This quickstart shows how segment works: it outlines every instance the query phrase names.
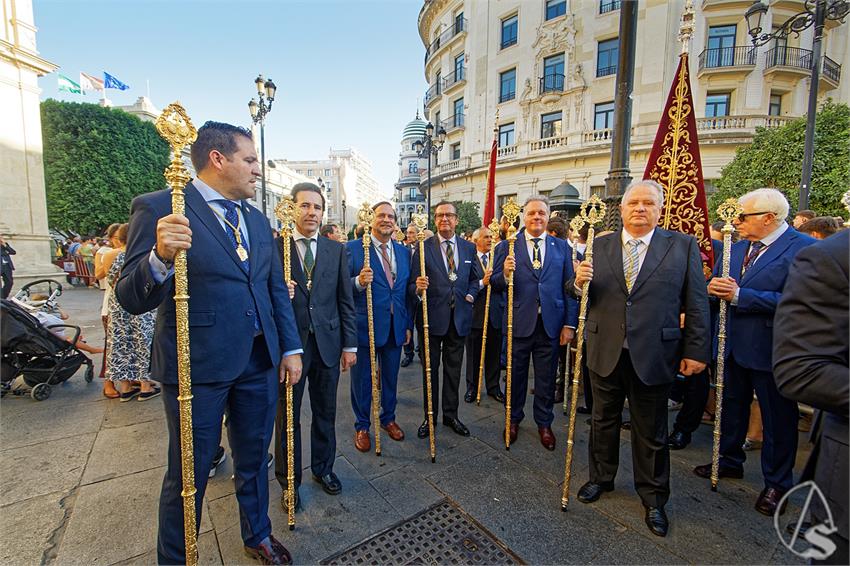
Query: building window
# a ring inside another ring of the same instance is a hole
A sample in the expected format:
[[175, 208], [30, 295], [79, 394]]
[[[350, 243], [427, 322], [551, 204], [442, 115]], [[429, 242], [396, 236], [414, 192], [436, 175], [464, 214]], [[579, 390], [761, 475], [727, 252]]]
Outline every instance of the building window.
[[566, 0], [546, 0], [545, 9], [545, 18], [547, 21], [556, 18], [565, 14], [566, 12]]
[[612, 75], [617, 72], [618, 54], [619, 41], [617, 37], [609, 40], [599, 42], [597, 54], [597, 70], [596, 77], [602, 77]]
[[502, 21], [501, 44], [502, 49], [506, 48], [517, 43], [518, 29], [518, 16], [514, 15]]
[[515, 202], [517, 199], [517, 194], [507, 194], [503, 195], [497, 195], [497, 211], [501, 211], [510, 198], [513, 198]]
[[736, 35], [736, 25], [711, 26], [709, 29], [705, 66], [709, 68], [731, 66], [734, 64], [734, 58]]
[[609, 102], [605, 103], [595, 104], [594, 109], [594, 129], [599, 130], [613, 128], [614, 108], [614, 102]]
[[453, 102], [454, 114], [452, 121], [452, 127], [460, 127], [464, 125], [464, 118], [463, 109], [464, 101], [463, 97], [458, 99]]
[[[418, 195], [418, 189], [414, 187], [409, 189], [409, 199], [407, 200], [416, 200]], [[409, 207], [409, 210], [413, 211], [412, 210], [413, 207]]]
[[450, 158], [451, 160], [455, 160], [460, 159], [460, 151], [461, 153], [460, 146], [461, 145], [458, 141], [458, 143], [455, 143], [450, 146]]
[[440, 95], [441, 93], [442, 87], [441, 70], [437, 70], [435, 73], [435, 82], [434, 84], [436, 88], [436, 95]]
[[603, 14], [617, 10], [619, 10], [621, 6], [621, 0], [600, 0], [599, 11], [600, 14]]
[[411, 174], [418, 174], [418, 162], [414, 160], [414, 161], [409, 162], [408, 167], [408, 173]]
[[498, 147], [504, 147], [514, 145], [515, 141], [515, 123], [510, 123], [499, 126], [498, 141]]
[[604, 193], [605, 185], [592, 185], [590, 188], [590, 194], [602, 197]]
[[562, 129], [562, 111], [541, 115], [541, 138], [557, 137], [561, 135]]
[[708, 94], [706, 98], [706, 106], [705, 117], [729, 116], [730, 93], [718, 93], [716, 94]]
[[307, 175], [308, 177], [312, 177], [313, 175], [313, 171], [312, 169], [308, 169], [307, 171]]
[[501, 103], [514, 99], [516, 95], [516, 68], [500, 73], [500, 89], [499, 102]]
[[778, 94], [771, 94], [769, 104], [769, 115], [774, 116], [781, 116], [781, 101], [782, 97]]
[[331, 176], [331, 170], [329, 169], [325, 169], [324, 171], [324, 175], [326, 178]]
[[463, 22], [464, 18], [463, 10], [455, 14], [454, 23], [454, 34], [457, 34], [464, 30], [464, 26]]
[[454, 83], [462, 80], [465, 78], [464, 73], [464, 52], [455, 57], [454, 62]]
[[435, 119], [434, 123], [436, 126], [436, 130], [439, 131], [439, 128], [441, 124], [441, 113], [442, 112], [438, 111], [435, 114]]
[[550, 92], [561, 92], [564, 88], [564, 54], [558, 54], [544, 59], [544, 75], [541, 81], [541, 93]]

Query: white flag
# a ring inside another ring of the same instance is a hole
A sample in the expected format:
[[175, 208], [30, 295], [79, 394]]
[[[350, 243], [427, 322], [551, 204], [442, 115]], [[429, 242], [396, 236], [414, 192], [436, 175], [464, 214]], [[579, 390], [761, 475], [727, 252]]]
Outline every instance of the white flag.
[[80, 85], [83, 91], [98, 91], [96, 90], [104, 91], [104, 81], [91, 75], [80, 72]]

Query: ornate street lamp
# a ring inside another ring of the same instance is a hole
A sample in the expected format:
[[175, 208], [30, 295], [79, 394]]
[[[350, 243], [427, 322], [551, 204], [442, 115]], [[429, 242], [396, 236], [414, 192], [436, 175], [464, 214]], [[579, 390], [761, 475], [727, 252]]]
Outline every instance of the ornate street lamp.
[[261, 133], [261, 165], [262, 169], [261, 190], [260, 202], [263, 215], [267, 216], [266, 185], [266, 174], [265, 170], [266, 166], [264, 140], [264, 123], [266, 115], [271, 111], [276, 91], [276, 86], [271, 79], [266, 80], [261, 73], [254, 81], [257, 89], [259, 102], [252, 98], [248, 105], [250, 114], [254, 124], [259, 124]]
[[846, 0], [805, 0], [804, 10], [792, 16], [771, 33], [766, 33], [762, 26], [763, 19], [769, 8], [759, 0], [755, 0], [745, 14], [749, 33], [756, 48], [776, 39], [783, 39], [792, 33], [798, 36], [804, 30], [814, 25], [811, 67], [811, 81], [809, 94], [804, 153], [798, 203], [798, 210], [808, 209], [813, 163], [815, 119], [817, 110], [817, 97], [820, 68], [822, 63], [821, 48], [825, 19], [841, 21], [850, 13], [850, 3]]
[[342, 215], [342, 228], [343, 232], [346, 232], [346, 201], [344, 198], [341, 201]]
[[437, 156], [444, 144], [446, 139], [446, 131], [441, 125], [437, 133], [437, 139], [434, 138], [434, 133], [435, 127], [430, 121], [426, 127], [426, 131], [422, 138], [414, 142], [413, 149], [420, 159], [427, 157], [428, 161], [427, 192], [427, 206], [428, 224], [430, 225], [432, 183], [432, 161], [431, 156]]

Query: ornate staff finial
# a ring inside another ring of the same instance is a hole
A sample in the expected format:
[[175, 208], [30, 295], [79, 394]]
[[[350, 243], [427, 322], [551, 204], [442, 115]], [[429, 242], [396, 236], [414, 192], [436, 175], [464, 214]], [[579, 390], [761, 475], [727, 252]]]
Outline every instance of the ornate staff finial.
[[590, 226], [594, 226], [600, 222], [601, 222], [605, 215], [606, 209], [606, 204], [596, 195], [592, 195], [588, 200], [581, 205], [580, 217], [584, 223], [588, 223]]
[[695, 25], [694, 23], [695, 17], [695, 12], [692, 0], [686, 0], [684, 10], [681, 19], [680, 28], [678, 36], [679, 41], [682, 42], [682, 54], [688, 53], [689, 49], [689, 43], [693, 34]]
[[507, 239], [511, 240], [515, 239], [517, 230], [515, 226], [515, 223], [520, 214], [521, 208], [514, 198], [515, 197], [510, 197], [502, 207], [502, 213], [508, 224], [507, 233]]

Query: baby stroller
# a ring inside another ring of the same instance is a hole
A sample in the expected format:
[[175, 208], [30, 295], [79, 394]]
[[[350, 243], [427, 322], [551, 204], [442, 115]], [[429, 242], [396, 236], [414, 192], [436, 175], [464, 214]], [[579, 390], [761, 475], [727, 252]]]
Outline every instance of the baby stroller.
[[40, 279], [23, 286], [15, 295], [14, 299], [29, 306], [43, 311], [49, 313], [54, 314], [59, 312], [57, 301], [58, 297], [62, 294], [62, 284], [52, 279]]
[[[2, 356], [0, 360], [0, 397], [9, 393], [20, 396], [29, 395], [36, 401], [43, 401], [51, 395], [52, 387], [65, 381], [75, 374], [82, 365], [86, 364], [85, 379], [87, 383], [93, 380], [93, 365], [91, 360], [82, 352], [75, 347], [81, 332], [80, 327], [62, 324], [45, 327], [35, 318], [11, 300], [2, 300], [0, 310], [2, 317], [0, 321], [0, 344], [2, 348]], [[52, 332], [56, 328], [66, 328], [74, 331], [73, 341], [69, 342]], [[29, 387], [12, 388], [11, 384], [18, 375], [22, 375], [24, 383]]]

